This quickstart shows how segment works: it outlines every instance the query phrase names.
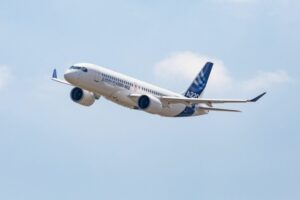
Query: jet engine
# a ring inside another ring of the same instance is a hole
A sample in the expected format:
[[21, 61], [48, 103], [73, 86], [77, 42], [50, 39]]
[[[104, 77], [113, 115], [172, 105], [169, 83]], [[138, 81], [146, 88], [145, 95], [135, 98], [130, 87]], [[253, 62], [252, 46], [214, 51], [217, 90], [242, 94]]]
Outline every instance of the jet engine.
[[137, 101], [138, 106], [140, 109], [153, 114], [157, 114], [161, 112], [162, 110], [162, 105], [161, 101], [157, 98], [153, 96], [149, 95], [141, 95], [137, 100]]
[[81, 105], [86, 106], [91, 106], [95, 101], [95, 95], [91, 92], [87, 91], [77, 87], [76, 87], [71, 90], [70, 96], [73, 101]]

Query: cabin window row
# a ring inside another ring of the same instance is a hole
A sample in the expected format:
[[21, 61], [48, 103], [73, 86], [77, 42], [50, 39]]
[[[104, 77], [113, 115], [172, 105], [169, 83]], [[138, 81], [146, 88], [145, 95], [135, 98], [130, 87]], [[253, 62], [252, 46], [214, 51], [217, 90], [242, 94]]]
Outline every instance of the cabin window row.
[[142, 87], [141, 89], [144, 91], [151, 93], [158, 96], [164, 96], [160, 93], [155, 91]]
[[112, 76], [106, 74], [102, 74], [104, 78], [105, 77], [121, 83], [128, 85], [133, 86], [133, 84], [127, 81], [121, 80], [123, 79], [116, 78]]
[[[102, 74], [103, 77], [111, 79], [119, 82], [125, 84], [129, 85], [133, 87], [133, 83], [131, 83], [127, 81], [121, 80], [123, 79], [116, 78], [112, 76], [106, 74]], [[146, 88], [144, 87], [138, 87], [144, 91], [151, 93], [158, 96], [162, 96], [164, 95], [160, 93]]]

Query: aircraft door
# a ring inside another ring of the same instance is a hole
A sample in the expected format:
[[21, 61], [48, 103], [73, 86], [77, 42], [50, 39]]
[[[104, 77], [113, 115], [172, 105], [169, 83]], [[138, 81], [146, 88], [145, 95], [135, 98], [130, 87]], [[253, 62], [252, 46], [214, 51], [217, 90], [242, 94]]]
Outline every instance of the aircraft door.
[[99, 82], [102, 80], [102, 74], [100, 72], [96, 72], [95, 74], [94, 81], [98, 83]]

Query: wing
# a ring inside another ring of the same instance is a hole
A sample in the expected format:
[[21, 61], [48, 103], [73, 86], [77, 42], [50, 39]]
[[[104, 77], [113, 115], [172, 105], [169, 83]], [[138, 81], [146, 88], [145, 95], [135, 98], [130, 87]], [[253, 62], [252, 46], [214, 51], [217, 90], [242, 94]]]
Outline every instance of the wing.
[[195, 109], [199, 110], [214, 111], [230, 112], [242, 112], [240, 110], [226, 109], [220, 108], [206, 107], [198, 107]]
[[255, 102], [257, 101], [267, 93], [265, 92], [252, 99], [245, 99], [247, 100], [239, 99], [213, 99], [195, 98], [176, 97], [169, 97], [165, 96], [160, 98], [161, 101], [165, 104], [184, 104], [187, 106], [203, 103], [208, 105], [226, 103], [244, 103]]
[[68, 82], [64, 80], [58, 79], [57, 74], [57, 70], [55, 69], [53, 70], [52, 79], [51, 77], [52, 80], [63, 84], [70, 85], [72, 86], [73, 85]]

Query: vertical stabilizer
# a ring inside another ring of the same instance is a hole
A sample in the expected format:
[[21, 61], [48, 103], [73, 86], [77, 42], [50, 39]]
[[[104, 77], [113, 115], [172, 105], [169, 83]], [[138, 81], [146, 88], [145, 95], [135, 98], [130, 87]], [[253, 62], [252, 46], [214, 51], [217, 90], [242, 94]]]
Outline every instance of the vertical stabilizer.
[[208, 61], [200, 72], [196, 77], [193, 82], [188, 89], [184, 94], [185, 97], [190, 98], [196, 98], [200, 97], [200, 96], [203, 92], [207, 84], [212, 68], [213, 67], [213, 63], [209, 62]]

